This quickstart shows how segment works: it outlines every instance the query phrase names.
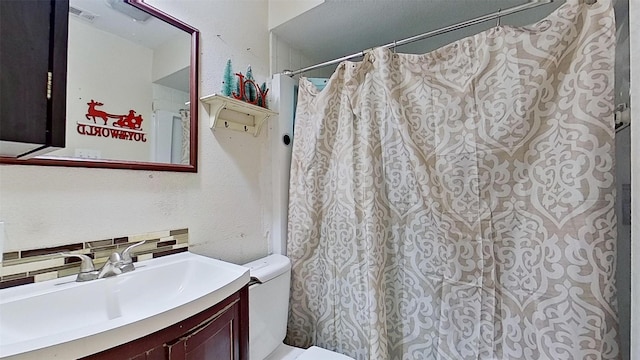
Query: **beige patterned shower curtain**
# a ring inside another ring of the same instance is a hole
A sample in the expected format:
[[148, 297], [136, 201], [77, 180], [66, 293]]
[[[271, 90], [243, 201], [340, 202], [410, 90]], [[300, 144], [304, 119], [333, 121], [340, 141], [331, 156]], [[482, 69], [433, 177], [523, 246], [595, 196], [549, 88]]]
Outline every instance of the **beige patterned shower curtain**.
[[293, 264], [290, 313], [286, 343], [298, 346], [318, 345], [361, 359], [381, 360], [390, 359], [615, 359], [619, 357], [614, 276], [616, 260], [613, 163], [613, 110], [614, 20], [610, 0], [599, 0], [593, 6], [570, 0], [545, 19], [528, 27], [499, 26], [423, 55], [397, 54], [382, 48], [370, 52], [362, 62], [343, 62], [321, 92], [305, 79], [300, 80], [290, 187], [288, 254]]
[[191, 117], [190, 110], [184, 109], [180, 109], [181, 122], [182, 126], [181, 127], [182, 131], [181, 154], [180, 164], [184, 164], [186, 165], [190, 164], [190, 134], [191, 130], [190, 127], [191, 121], [190, 123]]

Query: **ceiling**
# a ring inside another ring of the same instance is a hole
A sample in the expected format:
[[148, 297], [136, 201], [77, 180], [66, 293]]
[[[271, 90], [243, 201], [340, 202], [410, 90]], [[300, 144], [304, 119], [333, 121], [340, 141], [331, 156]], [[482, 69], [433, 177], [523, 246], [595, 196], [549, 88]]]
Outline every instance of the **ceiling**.
[[[70, 0], [70, 16], [74, 16], [99, 29], [113, 34], [133, 42], [137, 43], [142, 46], [153, 49], [170, 39], [176, 36], [190, 36], [183, 31], [161, 20], [152, 17], [145, 21], [136, 21], [132, 18], [114, 9], [107, 0]], [[80, 15], [76, 15], [76, 11], [72, 9], [76, 9], [81, 11]]]
[[[331, 60], [406, 38], [511, 7], [531, 2], [527, 0], [325, 0], [322, 4], [276, 27], [272, 31], [283, 41], [317, 63]], [[405, 53], [424, 53], [464, 37], [477, 33], [496, 25], [496, 19], [472, 26], [399, 47], [397, 51]], [[556, 0], [550, 3], [501, 18], [501, 24], [521, 26], [540, 20], [562, 4], [564, 0]], [[628, 6], [628, 0], [619, 0], [617, 7]]]
[[[96, 28], [150, 49], [155, 49], [169, 41], [179, 38], [189, 43], [192, 35], [158, 18], [150, 17], [144, 21], [136, 20], [131, 16], [115, 9], [113, 4], [119, 1], [120, 8], [124, 7], [126, 12], [134, 11], [133, 16], [149, 15], [120, 0], [70, 0], [70, 16], [78, 19]], [[190, 89], [190, 75], [188, 67], [155, 81], [155, 83], [189, 93]]]

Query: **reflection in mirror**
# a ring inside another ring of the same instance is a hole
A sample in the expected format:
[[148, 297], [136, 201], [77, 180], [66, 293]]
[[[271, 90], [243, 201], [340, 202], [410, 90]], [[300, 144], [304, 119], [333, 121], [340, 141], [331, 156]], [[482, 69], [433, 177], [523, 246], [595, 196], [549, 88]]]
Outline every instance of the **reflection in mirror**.
[[186, 171], [196, 171], [197, 114], [196, 65], [197, 30], [137, 0], [70, 0], [68, 56], [66, 148], [26, 161], [54, 165]]

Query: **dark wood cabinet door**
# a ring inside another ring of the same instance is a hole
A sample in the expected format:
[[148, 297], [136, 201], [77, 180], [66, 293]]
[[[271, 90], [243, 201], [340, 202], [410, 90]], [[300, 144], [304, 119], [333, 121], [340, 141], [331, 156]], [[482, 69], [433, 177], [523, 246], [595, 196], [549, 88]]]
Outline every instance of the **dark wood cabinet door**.
[[0, 139], [0, 147], [4, 150], [6, 142], [12, 142], [21, 153], [48, 147], [65, 147], [66, 110], [66, 83], [67, 61], [68, 15], [69, 5], [68, 0], [35, 1], [15, 0], [1, 0], [0, 5]]
[[240, 290], [214, 306], [173, 325], [143, 337], [83, 358], [80, 360], [167, 360], [247, 360], [249, 355], [248, 302], [248, 284]]
[[173, 360], [201, 360], [205, 359], [228, 360], [240, 359], [238, 342], [239, 336], [239, 307], [237, 302], [217, 318], [198, 328], [180, 339], [176, 343], [167, 346], [168, 359]]

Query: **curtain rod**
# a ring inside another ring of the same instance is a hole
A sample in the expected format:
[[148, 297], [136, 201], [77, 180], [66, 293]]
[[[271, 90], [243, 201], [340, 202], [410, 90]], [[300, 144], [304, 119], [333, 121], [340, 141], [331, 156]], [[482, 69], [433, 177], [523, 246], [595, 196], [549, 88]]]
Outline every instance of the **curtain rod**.
[[[500, 9], [496, 12], [484, 15], [438, 29], [383, 45], [378, 47], [388, 48], [392, 48], [428, 38], [474, 25], [490, 20], [498, 19], [498, 26], [501, 17], [550, 3], [555, 0], [538, 0], [505, 9]], [[373, 49], [367, 49], [360, 52], [338, 58], [294, 71], [284, 70], [283, 74], [291, 77], [304, 72], [320, 68], [341, 62], [347, 60], [363, 56]]]

